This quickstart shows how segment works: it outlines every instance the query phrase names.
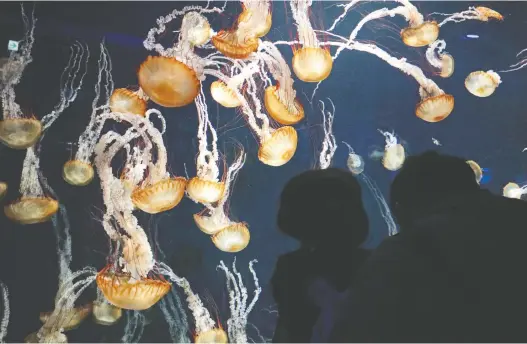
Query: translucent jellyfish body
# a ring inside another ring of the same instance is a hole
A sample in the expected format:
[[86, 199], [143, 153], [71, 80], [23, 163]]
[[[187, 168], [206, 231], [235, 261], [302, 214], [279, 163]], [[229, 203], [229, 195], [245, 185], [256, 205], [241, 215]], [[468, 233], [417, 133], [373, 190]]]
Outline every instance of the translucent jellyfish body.
[[267, 111], [272, 118], [279, 123], [283, 125], [292, 125], [297, 123], [301, 121], [304, 117], [304, 110], [302, 105], [296, 99], [289, 104], [284, 104], [280, 99], [278, 93], [278, 86], [270, 86], [266, 88], [264, 98], [264, 104]]
[[41, 135], [42, 127], [40, 120], [29, 118], [8, 118], [0, 121], [0, 141], [9, 147], [15, 149], [25, 149], [32, 146], [37, 142]]
[[204, 216], [203, 212], [198, 214], [194, 214], [193, 217], [196, 224], [201, 231], [209, 235], [213, 235], [226, 228], [233, 223], [225, 216], [220, 218], [211, 216]]
[[253, 34], [257, 37], [262, 37], [266, 35], [270, 31], [272, 24], [272, 15], [269, 11], [264, 21], [259, 20], [255, 21], [250, 20], [250, 17], [254, 15], [249, 8], [244, 8], [244, 9], [237, 19], [238, 25], [242, 22], [251, 22], [256, 24], [256, 26], [251, 27], [252, 34]]
[[417, 104], [415, 112], [416, 116], [426, 121], [431, 123], [438, 122], [443, 120], [449, 116], [453, 110], [454, 106], [454, 96], [447, 94], [442, 94], [426, 98]]
[[93, 317], [95, 322], [101, 325], [108, 326], [115, 324], [122, 316], [122, 309], [106, 302], [95, 301], [93, 304]]
[[162, 180], [152, 185], [149, 185], [144, 187], [136, 188], [131, 195], [133, 203], [136, 207], [148, 213], [153, 214], [169, 210], [178, 205], [184, 195], [185, 188], [187, 183], [187, 179], [180, 177], [172, 178]]
[[6, 195], [8, 188], [8, 184], [4, 182], [0, 182], [0, 200]]
[[235, 223], [217, 233], [212, 236], [212, 240], [215, 246], [222, 251], [231, 253], [235, 253], [241, 251], [246, 248], [249, 243], [250, 239], [250, 233], [245, 223]]
[[481, 21], [487, 21], [491, 18], [499, 20], [503, 20], [503, 16], [498, 12], [489, 8], [481, 6], [479, 6], [475, 8], [479, 15]]
[[89, 184], [93, 180], [94, 176], [94, 170], [91, 164], [78, 160], [70, 160], [64, 164], [63, 169], [63, 179], [68, 183], [75, 186], [84, 186]]
[[[87, 305], [71, 308], [66, 309], [66, 313], [60, 313], [60, 319], [56, 320], [60, 322], [61, 327], [66, 331], [68, 331], [77, 328], [80, 324], [92, 311], [92, 304], [87, 304]], [[46, 323], [52, 314], [52, 312], [41, 312], [39, 318], [42, 323]], [[66, 321], [61, 321], [64, 319]]]
[[147, 108], [147, 102], [138, 95], [130, 90], [124, 88], [120, 88], [113, 91], [109, 101], [109, 105], [112, 112], [117, 113], [130, 113], [139, 115], [144, 116], [146, 112]]
[[465, 162], [471, 167], [474, 172], [475, 176], [475, 178], [478, 184], [480, 183], [482, 178], [483, 178], [483, 172], [480, 166], [476, 162], [472, 160], [469, 160]]
[[225, 188], [225, 183], [221, 181], [219, 182], [210, 180], [206, 180], [198, 177], [194, 177], [189, 181], [187, 185], [186, 190], [190, 198], [195, 201], [201, 203], [213, 203], [218, 201], [223, 195]]
[[479, 97], [487, 97], [493, 94], [495, 90], [501, 82], [500, 76], [496, 73], [492, 71], [476, 71], [469, 74], [465, 80], [465, 86], [468, 91], [472, 94]]
[[439, 33], [439, 26], [437, 22], [433, 21], [426, 21], [419, 25], [414, 27], [410, 27], [406, 28], [401, 31], [401, 38], [404, 43], [409, 46], [414, 47], [421, 47], [426, 46], [438, 39]]
[[400, 169], [404, 163], [405, 159], [405, 152], [404, 147], [400, 144], [395, 144], [385, 148], [384, 155], [382, 159], [382, 163], [385, 168], [391, 171], [396, 171]]
[[96, 280], [98, 286], [107, 300], [115, 306], [123, 309], [136, 310], [144, 310], [149, 308], [159, 301], [162, 297], [168, 293], [172, 284], [161, 278], [143, 278], [139, 280], [132, 279], [130, 275], [125, 273], [113, 272], [106, 268], [98, 272]]
[[34, 224], [48, 221], [58, 210], [58, 203], [56, 200], [46, 197], [29, 197], [23, 196], [22, 198], [4, 207], [5, 215], [12, 221], [22, 224]]
[[333, 64], [333, 60], [330, 54], [326, 49], [318, 47], [304, 47], [294, 52], [292, 61], [292, 65], [295, 75], [301, 80], [305, 82], [320, 82], [327, 78], [331, 72]]
[[298, 138], [296, 130], [290, 126], [284, 126], [273, 132], [270, 137], [262, 141], [260, 144], [258, 155], [259, 160], [265, 164], [271, 166], [281, 166], [287, 163], [293, 156], [297, 147]]
[[241, 103], [234, 91], [230, 88], [223, 82], [218, 80], [211, 83], [211, 94], [214, 100], [224, 107], [230, 108], [239, 107]]
[[149, 56], [141, 65], [138, 71], [138, 78], [140, 86], [145, 94], [153, 101], [158, 104], [165, 107], [181, 107], [192, 103], [198, 94], [200, 86], [200, 83], [194, 71], [183, 63], [171, 57], [154, 56]]
[[441, 55], [441, 62], [442, 66], [440, 74], [441, 77], [446, 78], [450, 77], [453, 74], [455, 65], [454, 58], [449, 54], [445, 53]]
[[207, 19], [198, 13], [196, 12], [188, 12], [183, 18], [182, 27], [189, 28], [186, 33], [187, 39], [192, 45], [197, 46], [201, 46], [209, 41], [213, 32]]
[[351, 171], [353, 175], [358, 175], [362, 173], [364, 171], [365, 165], [363, 158], [359, 155], [354, 153], [350, 153], [348, 156], [347, 162], [347, 166], [350, 171]]
[[219, 328], [215, 328], [210, 330], [197, 334], [195, 338], [195, 343], [209, 343], [224, 344], [228, 343], [228, 337], [226, 333], [223, 329]]
[[224, 55], [231, 58], [238, 59], [246, 59], [252, 53], [258, 51], [258, 39], [255, 37], [239, 37], [239, 36], [236, 30], [221, 30], [218, 34], [212, 37], [212, 42], [215, 47], [219, 51]]

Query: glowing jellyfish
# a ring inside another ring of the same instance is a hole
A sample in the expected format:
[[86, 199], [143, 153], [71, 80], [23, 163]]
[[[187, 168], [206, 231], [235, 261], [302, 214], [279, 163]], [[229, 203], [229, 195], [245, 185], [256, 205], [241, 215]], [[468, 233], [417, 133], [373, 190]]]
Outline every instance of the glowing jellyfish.
[[433, 21], [428, 21], [413, 27], [404, 28], [401, 32], [401, 38], [404, 43], [409, 46], [414, 47], [421, 47], [426, 46], [433, 42], [438, 38], [439, 34], [439, 27], [437, 22]]
[[432, 43], [428, 46], [426, 53], [426, 57], [428, 61], [431, 65], [439, 70], [439, 75], [444, 78], [448, 78], [453, 74], [454, 70], [454, 58], [449, 54], [444, 51], [447, 43], [443, 40], [437, 40]]
[[[92, 311], [92, 307], [91, 303], [86, 305], [73, 308], [67, 310], [67, 312], [63, 313], [63, 317], [69, 320], [63, 324], [62, 323], [64, 331], [68, 331], [77, 328], [80, 324]], [[52, 316], [53, 312], [41, 312], [39, 318], [42, 323], [46, 323]]]
[[249, 57], [251, 53], [256, 52], [258, 48], [258, 39], [255, 37], [250, 37], [246, 38], [238, 36], [237, 32], [232, 30], [222, 30], [212, 38], [212, 42], [215, 47], [219, 51], [224, 55], [231, 58], [238, 59], [245, 59]]
[[362, 157], [354, 152], [353, 148], [348, 144], [348, 143], [344, 142], [343, 143], [348, 147], [349, 151], [347, 162], [347, 166], [350, 171], [355, 176], [359, 175], [363, 172], [365, 167], [365, 163]]
[[323, 117], [324, 139], [322, 143], [322, 148], [319, 157], [319, 165], [321, 169], [327, 169], [331, 164], [332, 160], [337, 148], [336, 140], [333, 134], [332, 128], [335, 114], [335, 107], [331, 99], [328, 98], [328, 100], [332, 106], [332, 111], [325, 111], [325, 106], [324, 102], [320, 101], [321, 105], [321, 110]]
[[441, 64], [442, 62], [440, 76], [444, 78], [448, 78], [449, 77], [453, 74], [454, 70], [454, 58], [449, 54], [446, 53], [441, 55]]
[[333, 60], [327, 48], [322, 47], [311, 25], [309, 17], [309, 9], [312, 3], [312, 0], [291, 0], [290, 4], [293, 16], [298, 32], [299, 41], [302, 46], [300, 49], [294, 51], [292, 66], [296, 76], [301, 80], [305, 82], [319, 82], [327, 78], [331, 72], [333, 64]]
[[187, 38], [190, 43], [195, 46], [200, 46], [206, 44], [210, 39], [213, 33], [213, 32], [207, 19], [198, 13], [196, 12], [188, 12], [183, 18], [182, 27], [189, 27], [189, 30], [187, 32]]
[[146, 112], [147, 108], [147, 98], [143, 95], [141, 90], [134, 92], [128, 89], [124, 88], [120, 88], [115, 90], [114, 90], [109, 100], [109, 106], [111, 111], [117, 113], [130, 113], [139, 115], [144, 116]]
[[213, 329], [203, 332], [199, 334], [195, 337], [194, 343], [214, 343], [221, 344], [225, 343], [225, 344], [229, 342], [227, 334], [223, 329], [219, 328], [213, 328]]
[[298, 138], [296, 130], [292, 127], [288, 126], [284, 126], [275, 131], [266, 139], [262, 140], [258, 153], [259, 160], [270, 166], [281, 166], [287, 163], [293, 156], [297, 147]]
[[70, 160], [64, 164], [63, 169], [63, 177], [65, 181], [72, 185], [79, 186], [84, 186], [89, 184], [93, 179], [94, 175], [94, 171], [92, 166], [88, 163], [78, 160]]
[[384, 155], [382, 159], [382, 163], [384, 167], [388, 170], [392, 171], [396, 171], [400, 169], [404, 163], [405, 159], [405, 152], [404, 148], [397, 140], [394, 134], [388, 132], [384, 132], [380, 130], [378, 131], [385, 136], [386, 140], [385, 150]]
[[415, 112], [416, 112], [416, 116], [428, 122], [435, 123], [443, 120], [449, 116], [452, 111], [454, 107], [454, 97], [449, 94], [440, 94], [436, 96], [423, 97], [422, 95], [423, 100], [417, 104]]
[[479, 97], [487, 97], [492, 95], [501, 82], [501, 77], [495, 72], [491, 70], [486, 72], [482, 71], [476, 71], [469, 74], [465, 80], [465, 86], [468, 91], [472, 94]]
[[250, 239], [250, 233], [248, 227], [243, 223], [236, 223], [223, 229], [217, 233], [212, 236], [212, 240], [215, 246], [222, 251], [226, 252], [235, 253], [240, 251], [246, 248], [249, 243]]
[[481, 168], [476, 162], [472, 160], [468, 160], [467, 163], [472, 169], [474, 171], [475, 177], [476, 180], [478, 184], [480, 183], [482, 178], [483, 178], [483, 172]]
[[39, 120], [32, 118], [11, 118], [0, 121], [0, 141], [9, 147], [15, 149], [25, 149], [35, 144], [41, 136], [42, 126]]
[[[272, 15], [269, 1], [253, 0], [242, 0], [243, 11], [238, 17], [237, 22], [238, 28], [242, 28], [246, 27], [257, 37], [263, 37], [270, 31], [272, 24]], [[264, 16], [265, 20], [262, 19]]]
[[153, 214], [169, 210], [177, 206], [183, 197], [187, 182], [185, 178], [181, 177], [176, 177], [162, 180], [136, 189], [132, 194], [132, 201], [136, 207], [148, 213]]
[[22, 198], [4, 207], [4, 213], [12, 221], [22, 224], [34, 224], [48, 221], [58, 210], [58, 202], [52, 198], [46, 197], [22, 197]]
[[4, 182], [0, 182], [0, 200], [6, 195], [8, 188], [8, 184]]
[[279, 99], [277, 86], [270, 86], [266, 88], [264, 98], [266, 108], [270, 116], [279, 123], [283, 125], [291, 125], [297, 123], [304, 118], [304, 110], [302, 105], [295, 99], [291, 105], [289, 106], [284, 105]]
[[232, 89], [227, 86], [224, 82], [216, 80], [211, 85], [211, 94], [214, 100], [224, 107], [230, 108], [234, 108], [240, 106], [241, 102], [236, 95]]

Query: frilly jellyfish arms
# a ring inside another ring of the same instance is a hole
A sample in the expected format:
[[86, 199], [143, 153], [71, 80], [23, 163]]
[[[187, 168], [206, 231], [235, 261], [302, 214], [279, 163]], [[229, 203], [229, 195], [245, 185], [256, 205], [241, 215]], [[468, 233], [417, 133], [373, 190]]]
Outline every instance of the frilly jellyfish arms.
[[332, 160], [337, 148], [336, 140], [332, 130], [335, 113], [335, 108], [334, 104], [331, 99], [327, 98], [332, 107], [332, 111], [325, 111], [325, 106], [324, 102], [320, 101], [321, 105], [321, 112], [323, 116], [324, 139], [322, 145], [322, 149], [320, 153], [319, 159], [319, 163], [320, 169], [324, 169], [328, 168], [331, 164]]
[[440, 70], [439, 75], [445, 78], [449, 77], [453, 74], [454, 70], [454, 61], [453, 57], [449, 54], [445, 52], [446, 42], [438, 39], [430, 44], [429, 45], [426, 51], [426, 57], [429, 63], [434, 67]]
[[139, 343], [143, 333], [145, 325], [146, 318], [141, 312], [137, 311], [129, 311], [126, 315], [126, 323], [123, 335], [121, 339], [121, 343]]
[[227, 288], [229, 295], [229, 301], [231, 316], [227, 321], [229, 338], [231, 343], [248, 343], [248, 340], [246, 330], [248, 316], [257, 302], [262, 289], [259, 284], [259, 281], [253, 267], [254, 263], [258, 263], [256, 259], [249, 262], [249, 269], [252, 275], [255, 286], [254, 295], [249, 304], [247, 304], [248, 297], [248, 293], [240, 273], [236, 270], [236, 259], [234, 259], [232, 267], [232, 273], [221, 260], [218, 267], [224, 271], [226, 276]]
[[8, 327], [10, 314], [9, 300], [9, 296], [8, 289], [6, 285], [0, 282], [0, 288], [2, 291], [2, 319], [0, 323], [0, 343], [4, 343], [5, 338], [7, 334]]
[[438, 24], [440, 28], [445, 24], [449, 22], [453, 22], [457, 23], [462, 22], [466, 20], [478, 20], [487, 22], [490, 19], [503, 20], [503, 16], [498, 12], [493, 10], [486, 7], [479, 6], [477, 7], [469, 7], [469, 9], [464, 11], [450, 14], [437, 12], [430, 13], [430, 15], [435, 15], [448, 16], [443, 21]]

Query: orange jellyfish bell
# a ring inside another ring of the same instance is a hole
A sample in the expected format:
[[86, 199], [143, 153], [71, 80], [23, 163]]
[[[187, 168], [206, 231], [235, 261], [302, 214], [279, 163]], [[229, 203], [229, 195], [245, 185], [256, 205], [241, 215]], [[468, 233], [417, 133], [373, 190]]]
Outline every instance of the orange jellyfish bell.
[[216, 202], [224, 195], [225, 185], [223, 181], [218, 182], [194, 177], [189, 181], [187, 185], [186, 190], [188, 194], [191, 199], [200, 203], [212, 203]]
[[267, 165], [277, 167], [285, 164], [294, 156], [297, 146], [298, 138], [296, 130], [290, 126], [284, 126], [273, 132], [270, 137], [262, 141], [258, 153], [258, 157], [261, 162]]
[[[86, 305], [77, 307], [65, 310], [66, 312], [62, 311], [59, 313], [60, 319], [66, 319], [66, 322], [61, 323], [62, 328], [66, 331], [72, 330], [78, 327], [83, 320], [92, 312], [92, 304], [88, 304]], [[52, 312], [41, 312], [39, 316], [40, 322], [44, 323], [52, 316]]]
[[145, 116], [146, 111], [147, 107], [147, 102], [138, 95], [132, 91], [125, 88], [120, 88], [113, 91], [109, 101], [110, 111], [117, 113], [127, 113], [136, 114], [141, 116]]
[[[262, 37], [266, 35], [270, 30], [272, 26], [272, 14], [273, 13], [269, 12], [266, 17], [265, 21], [258, 21], [256, 26], [251, 28], [253, 34], [257, 37]], [[253, 14], [250, 9], [245, 8], [239, 16], [237, 20], [238, 24], [241, 22], [248, 21]]]
[[441, 60], [442, 66], [440, 74], [441, 77], [446, 78], [451, 77], [454, 71], [454, 58], [449, 54], [446, 53], [441, 55]]
[[23, 196], [22, 198], [4, 207], [4, 213], [12, 221], [22, 224], [34, 224], [48, 221], [58, 210], [58, 202], [52, 198], [44, 197], [27, 197]]
[[224, 55], [231, 58], [238, 59], [245, 59], [249, 57], [251, 53], [258, 51], [258, 39], [255, 37], [246, 37], [240, 38], [235, 30], [221, 30], [218, 34], [212, 37], [212, 42], [215, 47], [219, 51]]
[[154, 214], [172, 209], [180, 202], [184, 195], [185, 188], [187, 183], [186, 179], [182, 177], [177, 177], [175, 178], [171, 178], [165, 179], [151, 185], [144, 187], [136, 188], [132, 193], [131, 197], [134, 205], [138, 208], [147, 213]]
[[468, 91], [472, 94], [478, 97], [487, 97], [493, 94], [496, 89], [501, 82], [499, 75], [491, 71], [486, 72], [482, 71], [476, 71], [469, 74], [465, 80], [465, 86]]
[[231, 225], [232, 223], [226, 216], [220, 218], [218, 217], [206, 216], [207, 208], [205, 210], [197, 214], [193, 215], [194, 220], [199, 229], [206, 234], [210, 235], [214, 235], [223, 229]]
[[469, 160], [465, 162], [471, 167], [474, 172], [477, 183], [479, 184], [483, 176], [483, 172], [481, 168], [476, 162], [472, 160]]
[[226, 252], [233, 253], [239, 252], [246, 248], [249, 243], [250, 239], [250, 233], [245, 223], [234, 223], [217, 233], [212, 236], [212, 240], [215, 246], [222, 251]]
[[75, 186], [84, 186], [89, 184], [93, 180], [94, 176], [94, 170], [91, 164], [78, 160], [70, 160], [64, 164], [63, 169], [63, 179], [68, 183]]
[[410, 27], [406, 28], [401, 31], [401, 38], [406, 45], [413, 47], [421, 47], [426, 46], [435, 41], [436, 41], [439, 35], [439, 25], [434, 21], [426, 21], [421, 24], [415, 27]]
[[441, 121], [448, 117], [453, 110], [454, 106], [454, 96], [447, 94], [443, 94], [426, 98], [417, 104], [415, 112], [417, 117], [421, 118], [425, 121], [433, 123]]
[[96, 281], [99, 288], [102, 292], [108, 302], [119, 308], [131, 310], [146, 310], [156, 303], [169, 292], [172, 284], [161, 278], [144, 278], [137, 280], [131, 278], [130, 274], [112, 271], [107, 267], [97, 274]]
[[278, 86], [270, 86], [266, 88], [264, 98], [264, 104], [267, 111], [272, 118], [279, 123], [283, 125], [292, 125], [297, 123], [301, 121], [304, 117], [304, 110], [302, 105], [296, 99], [290, 104], [283, 104], [279, 98], [277, 94]]
[[396, 171], [400, 169], [403, 165], [405, 160], [405, 152], [404, 147], [400, 144], [395, 144], [385, 149], [385, 151], [382, 159], [382, 163], [384, 167], [388, 170], [392, 171]]
[[224, 344], [228, 343], [228, 337], [226, 333], [223, 329], [219, 328], [216, 328], [209, 330], [198, 334], [195, 338], [195, 343], [209, 343]]
[[8, 184], [4, 182], [0, 182], [0, 200], [4, 197], [7, 192], [8, 188]]
[[93, 318], [96, 323], [101, 325], [108, 326], [115, 324], [122, 316], [122, 309], [106, 302], [95, 301], [93, 304]]
[[305, 82], [320, 82], [327, 78], [331, 73], [333, 62], [331, 55], [326, 49], [318, 47], [304, 47], [294, 52], [292, 65], [295, 75], [301, 80]]
[[503, 16], [498, 12], [489, 8], [481, 6], [479, 6], [475, 8], [479, 15], [480, 16], [480, 20], [485, 21], [489, 21], [487, 20], [491, 18], [499, 20], [503, 20]]
[[227, 86], [224, 82], [217, 80], [211, 83], [211, 94], [214, 100], [224, 107], [230, 108], [239, 107], [242, 103], [232, 89]]
[[40, 137], [42, 132], [42, 126], [40, 120], [29, 118], [10, 118], [0, 121], [0, 141], [9, 147], [15, 149], [25, 149], [34, 145]]
[[200, 86], [200, 82], [197, 77], [195, 71], [183, 63], [171, 57], [155, 56], [150, 56], [140, 65], [138, 73], [138, 78], [140, 86], [143, 91], [151, 100], [160, 105], [166, 107], [181, 107], [192, 103], [199, 93]]

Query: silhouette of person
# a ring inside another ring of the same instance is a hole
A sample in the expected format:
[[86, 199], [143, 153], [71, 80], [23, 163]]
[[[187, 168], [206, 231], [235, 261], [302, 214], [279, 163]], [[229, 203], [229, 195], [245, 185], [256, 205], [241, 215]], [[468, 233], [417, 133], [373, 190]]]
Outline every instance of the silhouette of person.
[[496, 196], [480, 188], [469, 165], [462, 159], [430, 152], [417, 156], [409, 157], [391, 186], [391, 208], [400, 227], [400, 234], [385, 239], [372, 254], [359, 273], [351, 296], [343, 304], [339, 318], [333, 328], [331, 340], [341, 342], [527, 342], [527, 337], [523, 316], [527, 307], [527, 274], [523, 271], [527, 257], [527, 231], [524, 227], [527, 222], [527, 204], [523, 201]]
[[[312, 340], [323, 341], [324, 333], [329, 335], [328, 328], [331, 324], [332, 309], [341, 294], [350, 286], [354, 273], [367, 256], [367, 251], [359, 248], [368, 236], [368, 219], [362, 203], [360, 186], [353, 175], [347, 171], [334, 168], [321, 170], [311, 170], [297, 175], [288, 182], [282, 191], [277, 221], [279, 230], [299, 241], [301, 245], [299, 249], [279, 257], [272, 279], [273, 294], [278, 306], [279, 317], [273, 342], [308, 342]], [[317, 323], [316, 331], [312, 330]]]

